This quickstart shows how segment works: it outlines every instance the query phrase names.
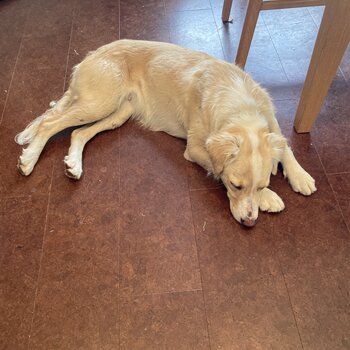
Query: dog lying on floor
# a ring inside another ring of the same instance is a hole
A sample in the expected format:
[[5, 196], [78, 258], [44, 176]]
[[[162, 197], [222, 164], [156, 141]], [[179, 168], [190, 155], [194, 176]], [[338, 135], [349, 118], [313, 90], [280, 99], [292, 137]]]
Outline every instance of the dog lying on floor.
[[281, 132], [274, 114], [274, 107], [268, 94], [244, 72], [236, 66], [204, 54], [170, 44], [144, 41], [121, 40], [106, 45], [91, 53], [74, 68], [69, 88], [54, 106], [28, 125], [15, 139], [19, 145], [30, 144], [19, 157], [18, 170], [26, 176], [31, 173], [48, 139], [62, 130], [74, 126], [86, 125], [73, 131], [68, 155], [64, 159], [67, 176], [79, 180], [82, 174], [82, 154], [85, 144], [99, 132], [119, 127], [131, 117], [152, 131], [163, 131], [173, 136], [188, 139], [184, 158], [200, 165], [216, 178], [220, 178], [226, 187], [232, 213], [235, 219], [246, 226], [254, 226], [259, 211], [278, 212], [284, 209], [284, 204], [280, 197], [268, 188], [271, 174], [276, 174], [278, 162], [282, 162], [284, 173], [294, 190], [308, 196], [316, 190], [314, 179], [299, 165]]

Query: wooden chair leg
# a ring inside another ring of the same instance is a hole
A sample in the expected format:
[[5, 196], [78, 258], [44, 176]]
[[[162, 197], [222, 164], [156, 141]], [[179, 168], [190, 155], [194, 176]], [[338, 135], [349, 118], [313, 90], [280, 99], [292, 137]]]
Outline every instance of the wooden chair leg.
[[248, 6], [243, 27], [238, 49], [236, 59], [236, 64], [240, 66], [243, 69], [245, 66], [250, 47], [254, 33], [259, 14], [262, 6], [263, 0], [249, 0]]
[[294, 126], [298, 133], [305, 133], [310, 131], [315, 120], [320, 111], [325, 98], [348, 44], [350, 39], [350, 1], [346, 0], [327, 0], [323, 17], [318, 34], [312, 56], [306, 79], [304, 85], [299, 104], [295, 119]]
[[234, 0], [224, 0], [223, 8], [222, 13], [222, 21], [225, 23], [230, 21], [230, 14], [232, 6], [232, 1]]

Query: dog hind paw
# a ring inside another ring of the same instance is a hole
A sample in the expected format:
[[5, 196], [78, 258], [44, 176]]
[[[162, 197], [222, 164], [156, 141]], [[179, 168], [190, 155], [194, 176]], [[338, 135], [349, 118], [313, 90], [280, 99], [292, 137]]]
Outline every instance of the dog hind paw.
[[17, 168], [21, 175], [25, 176], [29, 176], [31, 173], [33, 169], [33, 167], [27, 165], [27, 166], [23, 163], [21, 159], [23, 157], [19, 157], [17, 165]]
[[32, 141], [33, 137], [33, 136], [30, 130], [26, 129], [25, 130], [15, 136], [15, 142], [19, 145], [23, 145], [28, 144]]
[[79, 180], [82, 174], [82, 168], [80, 163], [74, 160], [71, 160], [69, 156], [66, 156], [64, 160], [65, 166], [65, 175], [70, 178], [77, 180]]

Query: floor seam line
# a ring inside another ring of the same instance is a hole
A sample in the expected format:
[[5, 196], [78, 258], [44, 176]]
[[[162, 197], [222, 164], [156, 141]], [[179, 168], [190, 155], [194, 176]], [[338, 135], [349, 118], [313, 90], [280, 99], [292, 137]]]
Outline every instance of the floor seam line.
[[15, 73], [17, 68], [18, 58], [20, 54], [23, 42], [23, 39], [26, 27], [28, 22], [28, 19], [30, 7], [29, 5], [26, 13], [25, 22], [25, 23], [23, 27], [23, 30], [19, 46], [16, 57], [15, 62], [11, 76], [10, 83], [9, 83], [7, 92], [5, 100], [3, 109], [1, 115], [0, 122], [0, 126], [1, 126], [3, 121], [7, 105], [8, 100], [12, 86], [13, 82], [13, 77], [14, 79]]
[[51, 196], [51, 192], [53, 180], [54, 166], [53, 164], [51, 174], [51, 179], [49, 187], [48, 197], [47, 200], [47, 204], [45, 220], [43, 237], [42, 241], [42, 245], [39, 263], [39, 268], [37, 278], [37, 283], [35, 291], [33, 308], [32, 311], [32, 317], [31, 321], [29, 334], [28, 339], [28, 344], [27, 349], [31, 348], [30, 347], [31, 338], [33, 329], [33, 325], [35, 317], [35, 314], [37, 302], [37, 297], [39, 288], [39, 284], [42, 270], [42, 261], [44, 253], [44, 247], [48, 226], [48, 221], [50, 204]]

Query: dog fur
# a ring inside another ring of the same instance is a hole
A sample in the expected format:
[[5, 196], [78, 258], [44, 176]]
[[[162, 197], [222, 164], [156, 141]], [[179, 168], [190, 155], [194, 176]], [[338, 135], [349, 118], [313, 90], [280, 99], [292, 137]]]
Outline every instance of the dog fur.
[[280, 197], [268, 188], [271, 173], [276, 174], [278, 162], [282, 162], [284, 173], [294, 190], [308, 196], [316, 190], [314, 179], [299, 165], [280, 130], [269, 95], [251, 77], [236, 66], [201, 53], [170, 44], [144, 41], [121, 40], [106, 45], [91, 53], [74, 68], [69, 88], [57, 103], [50, 104], [51, 108], [27, 126], [15, 139], [19, 145], [29, 144], [19, 158], [18, 169], [24, 176], [31, 173], [48, 139], [63, 129], [74, 126], [84, 126], [73, 131], [69, 151], [64, 160], [66, 167], [66, 175], [79, 180], [82, 174], [82, 155], [85, 144], [99, 132], [119, 127], [131, 117], [152, 131], [163, 131], [173, 136], [188, 139], [184, 157], [188, 160], [196, 163], [224, 182], [230, 202], [230, 208], [235, 219], [247, 226], [253, 226], [258, 216], [258, 210], [278, 212], [285, 208]]

